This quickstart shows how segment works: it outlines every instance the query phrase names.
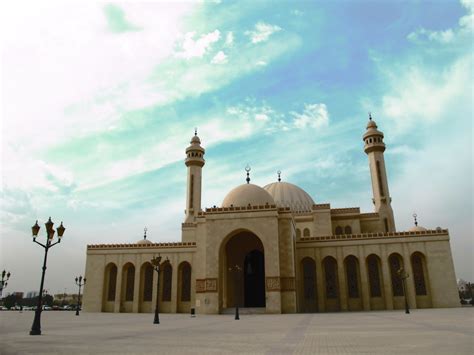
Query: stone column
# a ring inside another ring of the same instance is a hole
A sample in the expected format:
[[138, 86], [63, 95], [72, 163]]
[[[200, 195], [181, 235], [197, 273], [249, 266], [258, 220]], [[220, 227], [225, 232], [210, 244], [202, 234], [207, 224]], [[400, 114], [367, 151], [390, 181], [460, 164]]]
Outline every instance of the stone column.
[[337, 247], [336, 251], [337, 257], [337, 267], [338, 279], [339, 293], [340, 307], [341, 311], [348, 311], [348, 302], [347, 287], [343, 255], [342, 251], [342, 247]]
[[324, 312], [325, 310], [325, 291], [324, 293], [325, 286], [323, 276], [323, 270], [319, 248], [316, 248], [315, 251], [316, 276], [317, 284], [317, 289], [316, 289], [318, 297], [317, 296], [318, 302], [318, 311], [320, 312]]
[[366, 259], [365, 255], [363, 251], [363, 246], [359, 245], [358, 248], [358, 254], [360, 271], [361, 283], [361, 294], [363, 306], [363, 310], [367, 311], [370, 310], [370, 295], [368, 278], [367, 269]]
[[140, 294], [140, 286], [141, 282], [140, 278], [141, 274], [141, 268], [138, 262], [136, 262], [135, 265], [134, 286], [134, 290], [132, 307], [132, 311], [133, 313], [137, 313], [139, 312]]
[[407, 291], [406, 289], [408, 300], [409, 306], [412, 310], [417, 308], [416, 301], [416, 294], [414, 286], [414, 276], [411, 261], [410, 254], [407, 243], [403, 243], [403, 249], [404, 267], [409, 276], [406, 280], [406, 285]]
[[121, 255], [117, 264], [117, 275], [115, 295], [114, 311], [115, 313], [119, 313], [121, 311], [120, 307], [121, 303], [122, 287], [122, 274], [123, 268]]
[[152, 295], [152, 312], [154, 312], [156, 307], [156, 301], [158, 293], [157, 287], [158, 275], [158, 274], [154, 268], [153, 274], [153, 278]]
[[383, 281], [384, 296], [385, 302], [385, 306], [387, 310], [393, 310], [393, 297], [391, 283], [391, 277], [387, 254], [386, 247], [383, 243], [381, 246], [381, 264]]
[[178, 277], [179, 269], [178, 271], [179, 264], [178, 255], [174, 254], [171, 260], [173, 269], [172, 276], [171, 300], [171, 307], [170, 312], [173, 313], [177, 313], [178, 294], [177, 289], [178, 291]]

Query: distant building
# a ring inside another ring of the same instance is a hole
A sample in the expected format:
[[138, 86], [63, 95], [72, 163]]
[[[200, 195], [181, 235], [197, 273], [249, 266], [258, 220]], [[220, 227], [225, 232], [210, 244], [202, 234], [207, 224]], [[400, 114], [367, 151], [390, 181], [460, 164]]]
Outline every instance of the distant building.
[[26, 298], [33, 298], [38, 296], [39, 294], [39, 292], [37, 291], [30, 291], [26, 293]]
[[[278, 180], [263, 187], [251, 184], [248, 169], [246, 183], [236, 187], [229, 192], [219, 207], [201, 209], [201, 189], [205, 150], [196, 132], [186, 150], [187, 183], [186, 216], [181, 226], [182, 236], [180, 243], [153, 243], [145, 238], [133, 244], [110, 244], [88, 245], [86, 268], [87, 283], [84, 290], [84, 310], [95, 312], [152, 312], [157, 298], [157, 275], [149, 261], [159, 253], [167, 262], [162, 265], [160, 277], [159, 306], [162, 312], [187, 312], [195, 306], [197, 313], [226, 313], [226, 309], [237, 305], [254, 309], [267, 313], [281, 313], [404, 309], [405, 291], [411, 308], [455, 307], [460, 306], [448, 229], [426, 229], [417, 223], [407, 231], [396, 231], [384, 156], [385, 147], [384, 136], [370, 116], [363, 139], [365, 152], [368, 157], [372, 185], [374, 212], [362, 213], [358, 207], [332, 209], [329, 203], [315, 203], [312, 197], [297, 185]], [[283, 140], [280, 145], [261, 149], [272, 149], [276, 156], [286, 146]], [[348, 180], [359, 172], [350, 170], [350, 165], [346, 170]], [[400, 275], [408, 273], [405, 288]], [[426, 179], [438, 172], [426, 171]], [[411, 206], [404, 206], [406, 212], [411, 210]]]

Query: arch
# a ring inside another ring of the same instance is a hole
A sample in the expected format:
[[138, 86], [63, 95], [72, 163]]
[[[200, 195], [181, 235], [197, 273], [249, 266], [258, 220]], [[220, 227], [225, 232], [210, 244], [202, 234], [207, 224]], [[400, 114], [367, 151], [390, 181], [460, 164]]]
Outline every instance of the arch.
[[429, 288], [429, 281], [427, 277], [426, 257], [422, 253], [417, 251], [412, 254], [410, 258], [412, 269], [413, 275], [412, 279], [414, 284], [416, 301], [417, 308], [428, 308], [432, 307], [431, 295]]
[[237, 229], [227, 235], [222, 242], [219, 251], [219, 268], [220, 282], [218, 282], [219, 290], [219, 311], [236, 305], [248, 307], [266, 307], [265, 270], [265, 255], [263, 243], [259, 237], [252, 231], [245, 229]]
[[164, 302], [170, 302], [171, 300], [172, 286], [172, 268], [171, 263], [168, 262], [163, 264], [162, 269], [162, 280], [163, 278], [162, 286], [161, 301]]
[[304, 228], [303, 233], [303, 237], [310, 237], [310, 230], [308, 228]]
[[347, 225], [346, 225], [344, 229], [344, 234], [348, 235], [352, 234], [352, 230], [351, 226]]
[[317, 305], [316, 268], [316, 264], [314, 260], [310, 257], [306, 257], [301, 260], [301, 268], [303, 281], [302, 300], [302, 312], [313, 312], [317, 311]]
[[326, 308], [327, 311], [336, 311], [340, 310], [339, 301], [339, 293], [337, 271], [337, 262], [335, 258], [330, 256], [328, 256], [323, 259], [323, 263], [325, 286]]
[[118, 270], [115, 263], [108, 263], [104, 270], [103, 298], [102, 305], [102, 312], [114, 312], [114, 307], [116, 295], [117, 274]]
[[298, 227], [296, 230], [296, 238], [299, 239], [301, 238], [301, 231]]
[[140, 271], [139, 306], [139, 312], [152, 312], [152, 306], [153, 282], [154, 269], [150, 262], [146, 262], [141, 265]]
[[374, 310], [378, 310], [385, 309], [385, 302], [382, 284], [383, 286], [381, 267], [381, 260], [379, 256], [375, 254], [370, 254], [366, 259], [367, 272], [368, 276], [369, 288], [370, 304], [370, 308]]
[[184, 261], [179, 264], [178, 269], [178, 312], [186, 313], [190, 311], [191, 305], [191, 266], [189, 262]]
[[402, 281], [398, 274], [398, 270], [403, 267], [403, 259], [401, 255], [397, 253], [392, 253], [389, 257], [389, 262], [391, 278], [392, 290], [392, 295], [396, 297], [404, 296], [403, 287]]
[[133, 310], [134, 291], [135, 285], [135, 266], [131, 262], [127, 262], [122, 268], [122, 279], [121, 300], [120, 312], [132, 312]]
[[362, 304], [361, 289], [361, 282], [359, 261], [358, 258], [353, 255], [348, 255], [344, 260], [344, 267], [346, 275], [347, 288], [348, 304], [349, 311], [362, 310], [363, 306]]
[[335, 234], [337, 235], [341, 235], [343, 234], [343, 230], [341, 226], [336, 226], [335, 230]]

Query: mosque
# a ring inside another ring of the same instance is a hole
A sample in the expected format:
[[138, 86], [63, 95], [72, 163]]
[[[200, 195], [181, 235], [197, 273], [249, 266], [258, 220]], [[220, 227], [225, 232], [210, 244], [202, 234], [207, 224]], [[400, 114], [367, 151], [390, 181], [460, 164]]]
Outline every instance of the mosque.
[[[92, 312], [153, 312], [158, 297], [160, 312], [189, 312], [192, 307], [200, 314], [226, 313], [237, 305], [256, 313], [278, 313], [389, 310], [404, 308], [406, 295], [410, 308], [451, 307], [459, 306], [454, 267], [447, 229], [427, 229], [419, 226], [415, 218], [415, 226], [407, 231], [397, 231], [391, 201], [384, 157], [384, 136], [370, 116], [363, 139], [364, 150], [368, 157], [372, 184], [374, 212], [362, 213], [358, 207], [332, 208], [329, 203], [315, 203], [311, 196], [300, 187], [280, 179], [263, 187], [251, 184], [247, 170], [247, 182], [232, 189], [225, 197], [219, 207], [201, 209], [201, 190], [205, 151], [196, 133], [186, 149], [187, 187], [185, 218], [181, 226], [182, 237], [180, 242], [166, 243], [154, 243], [145, 238], [132, 244], [96, 244], [87, 246], [86, 281], [83, 300], [84, 310]], [[158, 254], [166, 261], [161, 267], [159, 278], [149, 261]]]

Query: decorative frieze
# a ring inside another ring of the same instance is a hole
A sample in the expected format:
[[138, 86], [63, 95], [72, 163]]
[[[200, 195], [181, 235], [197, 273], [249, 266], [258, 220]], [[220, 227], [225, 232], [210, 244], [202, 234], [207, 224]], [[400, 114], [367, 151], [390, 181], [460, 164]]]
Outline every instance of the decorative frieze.
[[209, 278], [205, 279], [197, 279], [196, 282], [196, 293], [217, 292], [217, 278]]
[[266, 277], [266, 291], [271, 292], [279, 291], [281, 290], [280, 281], [280, 277]]
[[281, 291], [295, 291], [296, 289], [295, 281], [295, 277], [281, 277], [280, 280], [281, 287]]
[[170, 242], [168, 243], [147, 243], [142, 244], [134, 243], [112, 244], [99, 244], [87, 245], [87, 250], [98, 249], [150, 249], [173, 248], [183, 248], [196, 247], [196, 242]]

